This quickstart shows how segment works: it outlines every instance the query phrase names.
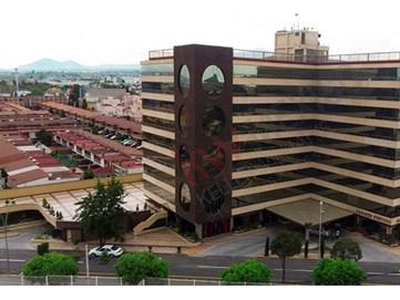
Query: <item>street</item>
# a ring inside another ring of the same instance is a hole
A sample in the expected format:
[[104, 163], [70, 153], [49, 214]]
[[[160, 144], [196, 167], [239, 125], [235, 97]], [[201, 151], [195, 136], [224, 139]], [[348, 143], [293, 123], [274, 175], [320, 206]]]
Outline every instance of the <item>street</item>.
[[[170, 276], [177, 277], [200, 278], [219, 278], [221, 272], [232, 264], [242, 261], [249, 258], [239, 257], [217, 256], [197, 257], [173, 254], [160, 254], [160, 256], [168, 261], [170, 265]], [[400, 284], [400, 274], [399, 272], [400, 264], [396, 263], [386, 263], [360, 262], [361, 267], [367, 272], [369, 284], [389, 284], [396, 285]], [[287, 261], [287, 270], [286, 274], [287, 282], [299, 284], [311, 284], [311, 275], [313, 266], [316, 264], [316, 260], [294, 259]], [[13, 273], [19, 274], [24, 263], [37, 253], [33, 250], [14, 250], [10, 252], [10, 268]], [[117, 259], [113, 259], [107, 264], [100, 264], [99, 259], [90, 260], [90, 271], [91, 275], [116, 275], [113, 268]], [[281, 273], [281, 264], [279, 260], [275, 258], [262, 258], [258, 260], [266, 264], [273, 272], [274, 282], [280, 283]], [[63, 253], [80, 257], [78, 263], [81, 274], [86, 274], [86, 270], [84, 257], [84, 253], [73, 251], [63, 251]], [[6, 266], [5, 251], [0, 249], [0, 269], [2, 273], [6, 272]]]

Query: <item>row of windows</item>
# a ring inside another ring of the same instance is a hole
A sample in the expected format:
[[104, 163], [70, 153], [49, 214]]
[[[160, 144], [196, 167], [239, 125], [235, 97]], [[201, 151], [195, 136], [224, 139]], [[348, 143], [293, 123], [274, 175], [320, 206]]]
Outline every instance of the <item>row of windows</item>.
[[173, 95], [174, 93], [174, 83], [170, 83], [150, 82], [142, 82], [142, 92], [145, 93], [154, 93], [169, 94]]
[[148, 109], [165, 112], [174, 113], [175, 109], [175, 107], [174, 103], [162, 101], [153, 100], [144, 98], [143, 100], [142, 98], [142, 108], [144, 109]]
[[[342, 187], [346, 187], [363, 192], [365, 192], [390, 199], [396, 199], [400, 197], [400, 188], [392, 188], [375, 183], [370, 182], [359, 179], [344, 176], [334, 173], [328, 172], [313, 168], [308, 168], [288, 172], [284, 172], [237, 179], [232, 180], [232, 189], [234, 190], [257, 187], [274, 184], [282, 183], [295, 180], [313, 178], [327, 182], [336, 184]], [[295, 189], [298, 187], [292, 187], [288, 189]]]
[[395, 140], [400, 140], [400, 129], [382, 128], [364, 125], [353, 125], [344, 123], [328, 122], [312, 120], [301, 120], [297, 121], [283, 121], [281, 122], [255, 123], [233, 124], [233, 134], [252, 134], [259, 133], [278, 132], [310, 130], [311, 129], [322, 131], [339, 133], [365, 137], [397, 141]]
[[[233, 64], [234, 77], [247, 77], [270, 78], [297, 79], [308, 79], [331, 80], [400, 80], [400, 68], [379, 68], [357, 69], [320, 70], [304, 69], [299, 69], [281, 68], [262, 66], [252, 66], [236, 64]], [[168, 64], [146, 65], [141, 65], [141, 72], [142, 76], [174, 76], [174, 65], [169, 63]]]
[[314, 185], [303, 185], [295, 188], [287, 189], [283, 189], [252, 195], [232, 198], [232, 207], [241, 207], [254, 204], [267, 202], [300, 195], [307, 193], [313, 193], [322, 196], [362, 209], [387, 217], [391, 217], [391, 218], [400, 216], [400, 207], [393, 207], [387, 206], [364, 199], [321, 187]]
[[173, 140], [156, 135], [144, 132], [142, 133], [143, 137], [143, 141], [148, 142], [155, 145], [165, 148], [170, 149], [174, 149], [175, 145]]
[[307, 79], [330, 80], [400, 80], [400, 68], [381, 68], [359, 69], [349, 69], [327, 70], [297, 69], [281, 68], [262, 66], [251, 66], [234, 64], [234, 77], [246, 77], [269, 78], [298, 79]]
[[339, 87], [323, 87], [301, 86], [281, 86], [259, 85], [233, 85], [233, 96], [291, 96], [314, 97], [332, 97], [360, 99], [366, 99], [364, 98], [379, 100], [393, 100], [398, 101], [400, 98], [400, 89], [392, 89], [386, 88], [382, 89], [376, 88], [363, 88], [353, 87], [349, 88]]
[[242, 171], [255, 170], [268, 167], [272, 167], [296, 164], [310, 162], [314, 162], [322, 164], [358, 172], [362, 174], [374, 175], [382, 178], [386, 178], [392, 180], [400, 179], [400, 168], [391, 168], [343, 158], [312, 152], [311, 152], [297, 154], [271, 157], [262, 157], [248, 160], [236, 161], [233, 162], [233, 172]]
[[147, 181], [144, 181], [144, 189], [154, 194], [162, 199], [167, 201], [173, 204], [175, 204], [175, 198], [174, 194], [171, 193], [151, 183]]
[[149, 126], [160, 129], [174, 132], [175, 128], [175, 125], [173, 121], [171, 121], [154, 117], [147, 116], [143, 116], [143, 124], [147, 126]]
[[311, 103], [277, 103], [273, 104], [248, 104], [244, 105], [242, 104], [233, 106], [233, 116], [250, 115], [286, 114], [311, 113], [322, 113], [355, 117], [398, 121], [400, 118], [399, 109], [365, 107], [359, 106], [349, 106]]
[[161, 164], [174, 169], [175, 167], [175, 160], [172, 158], [159, 153], [153, 151], [149, 149], [144, 149], [144, 157]]
[[174, 186], [175, 186], [175, 179], [174, 177], [163, 172], [157, 169], [147, 165], [144, 165], [144, 174], [147, 174], [169, 185]]
[[333, 139], [310, 136], [303, 137], [269, 140], [271, 139], [256, 141], [242, 142], [234, 143], [232, 149], [232, 153], [238, 153], [259, 151], [266, 150], [286, 149], [290, 148], [308, 146], [317, 146], [329, 149], [338, 150], [374, 157], [392, 160], [400, 160], [400, 149], [395, 149], [371, 145], [362, 144], [354, 142], [345, 142]]

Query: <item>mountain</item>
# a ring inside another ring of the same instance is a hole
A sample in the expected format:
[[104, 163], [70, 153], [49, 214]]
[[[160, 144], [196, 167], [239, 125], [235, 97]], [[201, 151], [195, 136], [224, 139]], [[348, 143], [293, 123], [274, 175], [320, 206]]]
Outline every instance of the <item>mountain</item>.
[[86, 66], [70, 60], [61, 62], [59, 61], [47, 58], [43, 58], [30, 64], [19, 66], [18, 69], [21, 72], [29, 72], [33, 70], [41, 72], [42, 71], [51, 71], [55, 72], [60, 71], [82, 71], [115, 70], [136, 70], [140, 69], [140, 66], [135, 64], [121, 65], [111, 64], [95, 66]]
[[22, 72], [35, 70], [36, 71], [63, 71], [80, 70], [85, 69], [85, 66], [79, 64], [73, 61], [66, 61], [60, 62], [52, 59], [44, 58], [30, 64], [24, 65], [18, 67], [18, 70]]

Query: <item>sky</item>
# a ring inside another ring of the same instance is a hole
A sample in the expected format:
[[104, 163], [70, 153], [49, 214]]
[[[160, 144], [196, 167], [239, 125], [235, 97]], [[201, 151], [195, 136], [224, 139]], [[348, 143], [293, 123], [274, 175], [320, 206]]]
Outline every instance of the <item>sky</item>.
[[367, 1], [343, 0], [328, 1], [294, 0], [271, 1], [265, 0], [185, 0], [0, 0], [0, 69], [17, 67], [43, 58], [50, 58], [58, 60], [73, 60], [86, 65], [93, 65], [114, 63], [127, 64], [134, 64], [146, 59], [150, 50], [167, 49], [177, 45], [196, 43], [212, 45], [227, 46], [240, 49], [274, 51], [274, 33], [278, 30], [289, 29], [293, 26], [295, 12], [300, 15], [300, 27], [317, 28], [322, 35], [321, 44], [330, 46], [330, 54], [348, 53], [400, 51], [399, 5], [396, 0]]

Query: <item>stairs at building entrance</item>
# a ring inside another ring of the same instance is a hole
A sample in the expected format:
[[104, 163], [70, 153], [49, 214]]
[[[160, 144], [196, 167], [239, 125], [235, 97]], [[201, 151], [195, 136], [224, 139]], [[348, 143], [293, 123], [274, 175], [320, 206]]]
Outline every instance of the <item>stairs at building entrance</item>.
[[133, 228], [133, 232], [134, 236], [136, 236], [142, 234], [144, 230], [148, 229], [150, 227], [158, 221], [164, 219], [166, 219], [168, 215], [167, 211], [163, 209], [160, 209], [160, 210], [156, 212], [150, 216], [145, 220], [141, 222]]

